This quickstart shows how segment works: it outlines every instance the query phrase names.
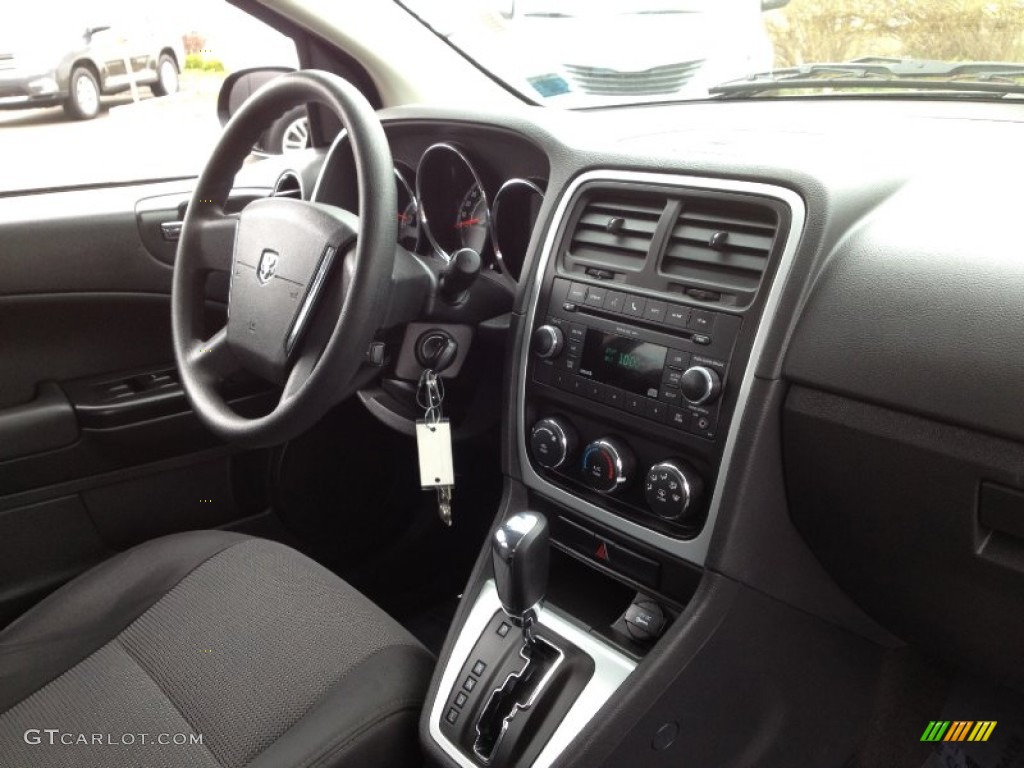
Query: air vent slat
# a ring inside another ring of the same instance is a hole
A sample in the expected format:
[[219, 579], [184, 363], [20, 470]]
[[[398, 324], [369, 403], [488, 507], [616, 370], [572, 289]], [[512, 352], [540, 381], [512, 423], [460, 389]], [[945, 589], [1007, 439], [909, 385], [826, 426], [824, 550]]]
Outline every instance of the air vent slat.
[[654, 194], [634, 194], [597, 191], [585, 200], [577, 217], [575, 229], [570, 237], [567, 258], [583, 266], [597, 266], [615, 271], [638, 271], [642, 268], [666, 203], [665, 198]]
[[661, 267], [662, 272], [689, 285], [726, 292], [751, 300], [759, 285], [772, 251], [778, 229], [777, 213], [771, 208], [753, 201], [729, 200], [687, 200], [682, 201], [682, 210], [671, 232]]
[[727, 232], [727, 245], [730, 250], [749, 250], [762, 255], [770, 249], [774, 236], [774, 232], [763, 234], [755, 234], [719, 227], [696, 226], [687, 224], [677, 226], [671, 238], [673, 242], [702, 245], [708, 245], [713, 237], [720, 232]]
[[763, 271], [765, 258], [764, 254], [758, 255], [749, 255], [733, 250], [724, 253], [712, 250], [704, 246], [689, 244], [678, 244], [670, 246], [666, 253], [666, 261], [673, 259], [720, 267], [724, 270], [736, 270], [752, 272], [758, 278]]

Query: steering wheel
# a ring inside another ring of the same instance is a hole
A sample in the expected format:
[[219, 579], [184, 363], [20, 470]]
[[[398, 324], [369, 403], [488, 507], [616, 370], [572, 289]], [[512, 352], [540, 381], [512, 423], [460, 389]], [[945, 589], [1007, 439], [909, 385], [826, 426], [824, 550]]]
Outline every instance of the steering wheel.
[[[354, 86], [327, 72], [305, 70], [281, 75], [258, 90], [229, 121], [198, 181], [184, 219], [174, 269], [171, 302], [174, 352], [184, 391], [201, 421], [223, 440], [256, 447], [280, 443], [305, 431], [352, 388], [369, 346], [387, 313], [397, 238], [397, 204], [390, 148], [374, 110]], [[357, 215], [333, 206], [282, 198], [261, 199], [246, 206], [238, 216], [224, 212], [234, 177], [267, 124], [290, 108], [315, 101], [331, 109], [344, 125], [355, 159], [360, 203]], [[282, 388], [278, 403], [269, 413], [251, 419], [231, 409], [220, 389], [226, 379], [244, 369]], [[211, 336], [204, 328], [205, 285], [210, 271], [231, 273], [227, 324]]]

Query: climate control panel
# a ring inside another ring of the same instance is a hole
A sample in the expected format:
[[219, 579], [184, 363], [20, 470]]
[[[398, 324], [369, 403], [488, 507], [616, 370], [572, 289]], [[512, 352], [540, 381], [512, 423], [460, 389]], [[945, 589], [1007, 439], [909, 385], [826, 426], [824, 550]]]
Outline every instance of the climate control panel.
[[[544, 416], [535, 422], [530, 433], [530, 454], [534, 462], [546, 471], [564, 481], [637, 508], [652, 522], [680, 528], [697, 522], [704, 508], [704, 482], [698, 470], [690, 462], [674, 457], [650, 459], [658, 454], [658, 448], [645, 444], [641, 449], [642, 457], [627, 438], [612, 434], [603, 434], [581, 442], [581, 431], [569, 416], [562, 414]], [[594, 426], [589, 423], [582, 428], [584, 434], [593, 430]]]

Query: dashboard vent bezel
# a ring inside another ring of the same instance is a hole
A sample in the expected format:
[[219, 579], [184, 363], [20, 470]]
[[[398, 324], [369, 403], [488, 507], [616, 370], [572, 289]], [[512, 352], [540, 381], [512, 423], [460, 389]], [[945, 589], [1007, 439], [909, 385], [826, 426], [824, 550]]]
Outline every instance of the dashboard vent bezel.
[[770, 203], [752, 198], [703, 194], [681, 196], [666, 233], [665, 242], [659, 258], [658, 272], [684, 293], [692, 297], [717, 295], [731, 297], [730, 303], [736, 306], [748, 306], [756, 296], [778, 244], [778, 236], [783, 223], [779, 211]]
[[584, 272], [595, 270], [620, 276], [641, 272], [649, 261], [657, 241], [657, 234], [668, 200], [665, 193], [609, 187], [596, 187], [587, 192], [576, 204], [571, 224], [563, 244], [563, 265], [569, 272]]
[[[790, 217], [787, 208], [771, 198], [708, 189], [598, 183], [588, 184], [574, 196], [570, 214], [559, 237], [557, 273], [569, 279], [595, 280], [613, 287], [634, 288], [660, 298], [709, 308], [741, 311], [753, 305], [783, 246]], [[598, 230], [617, 213], [630, 214], [638, 206], [646, 211], [646, 228], [643, 239], [630, 245]]]

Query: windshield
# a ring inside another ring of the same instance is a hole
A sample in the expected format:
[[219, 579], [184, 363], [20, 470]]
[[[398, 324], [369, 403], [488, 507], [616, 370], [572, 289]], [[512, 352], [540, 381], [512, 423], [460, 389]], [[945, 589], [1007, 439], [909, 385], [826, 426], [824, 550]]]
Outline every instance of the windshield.
[[[816, 69], [808, 65], [862, 61], [893, 63], [922, 62], [929, 77], [928, 92], [942, 94], [935, 81], [955, 84], [948, 89], [963, 95], [965, 80], [981, 82], [1010, 71], [1005, 67], [967, 70], [935, 66], [940, 63], [988, 62], [1024, 63], [1024, 0], [694, 0], [395, 0], [469, 58], [531, 102], [558, 107], [574, 108], [728, 96], [826, 95], [849, 89], [893, 93], [923, 90], [920, 76], [915, 83], [905, 67], [887, 67], [885, 88], [879, 86], [880, 70], [871, 71], [872, 82], [856, 82], [862, 71], [848, 69], [840, 79], [834, 69]], [[804, 67], [782, 87], [763, 85], [776, 71]], [[1015, 90], [990, 87], [970, 94], [987, 99], [1013, 95]], [[757, 88], [736, 88], [735, 83], [760, 75]]]

